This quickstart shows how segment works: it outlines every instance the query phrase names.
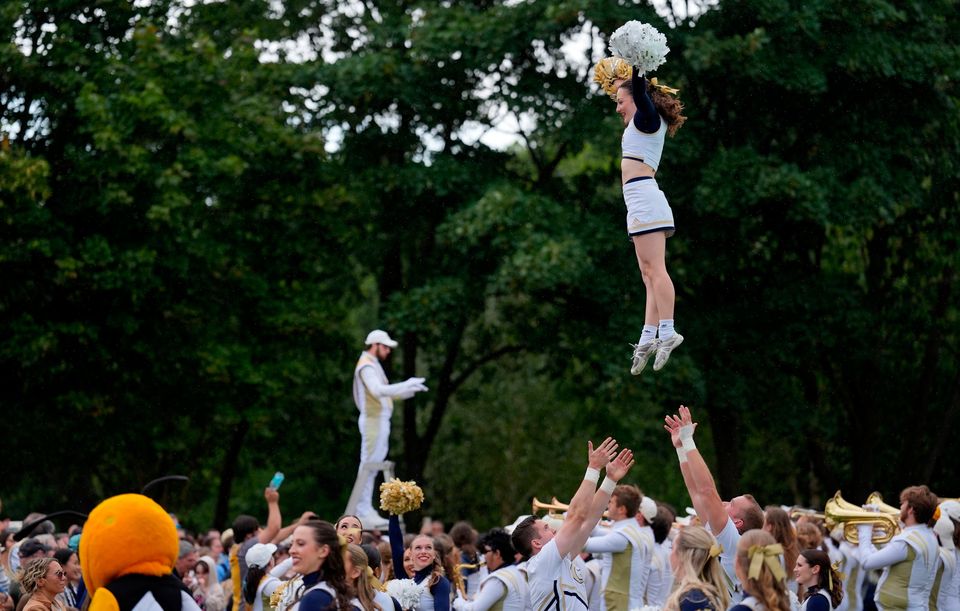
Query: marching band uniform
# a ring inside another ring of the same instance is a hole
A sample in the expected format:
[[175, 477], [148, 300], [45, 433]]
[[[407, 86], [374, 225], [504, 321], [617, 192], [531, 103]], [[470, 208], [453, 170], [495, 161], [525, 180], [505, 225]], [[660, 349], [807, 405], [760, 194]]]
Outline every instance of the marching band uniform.
[[514, 565], [506, 565], [489, 574], [481, 583], [479, 592], [473, 600], [469, 601], [459, 597], [454, 600], [453, 606], [456, 611], [527, 611], [529, 597], [526, 576]]
[[940, 548], [937, 574], [931, 593], [929, 607], [931, 611], [960, 611], [960, 571], [958, 571], [958, 551], [954, 549], [948, 549], [944, 546]]
[[858, 611], [861, 607], [861, 595], [864, 578], [867, 572], [860, 565], [856, 548], [844, 539], [835, 547], [840, 558], [838, 570], [844, 576], [843, 585], [843, 598], [835, 611]]
[[[390, 384], [379, 359], [368, 351], [363, 351], [360, 356], [354, 370], [353, 398], [359, 413], [358, 424], [361, 435], [361, 455], [357, 478], [363, 487], [356, 509], [356, 514], [367, 527], [384, 527], [386, 523], [375, 510], [372, 503], [375, 474], [364, 470], [364, 464], [384, 461], [387, 457], [390, 427], [394, 399], [407, 399], [419, 391], [426, 389], [423, 378], [412, 378], [400, 383]], [[367, 345], [379, 343], [394, 349], [397, 345], [384, 331], [375, 330], [369, 334], [366, 341]]]
[[607, 611], [626, 611], [642, 607], [655, 544], [650, 527], [641, 528], [634, 517], [630, 517], [615, 522], [607, 535], [588, 538], [583, 550], [592, 553], [603, 553], [601, 576], [603, 593], [603, 608]]
[[654, 545], [653, 552], [650, 563], [650, 569], [644, 594], [644, 604], [662, 608], [671, 592], [673, 584], [673, 575], [669, 558], [671, 551], [668, 538], [661, 543]]
[[883, 569], [874, 598], [879, 611], [905, 610], [910, 611], [928, 611], [930, 594], [936, 577], [939, 553], [939, 547], [932, 529], [923, 524], [907, 526], [882, 549], [878, 551], [871, 542], [873, 526], [866, 524], [858, 527], [860, 561], [864, 570]]

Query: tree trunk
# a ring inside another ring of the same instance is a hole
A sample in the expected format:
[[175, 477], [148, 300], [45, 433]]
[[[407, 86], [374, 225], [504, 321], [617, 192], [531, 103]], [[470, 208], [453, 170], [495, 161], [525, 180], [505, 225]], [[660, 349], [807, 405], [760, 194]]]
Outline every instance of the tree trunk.
[[222, 530], [227, 523], [232, 484], [236, 473], [239, 455], [243, 447], [244, 439], [250, 428], [248, 421], [243, 419], [234, 427], [229, 446], [225, 455], [221, 470], [217, 502], [213, 521], [214, 527]]

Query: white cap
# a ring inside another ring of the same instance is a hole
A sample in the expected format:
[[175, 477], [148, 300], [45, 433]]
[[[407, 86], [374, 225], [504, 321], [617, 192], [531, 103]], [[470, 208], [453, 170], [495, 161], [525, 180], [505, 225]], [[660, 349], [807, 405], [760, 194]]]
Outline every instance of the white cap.
[[513, 523], [504, 527], [505, 532], [512, 535], [513, 532], [518, 525], [523, 521], [532, 516], [528, 515], [522, 515], [516, 519]]
[[648, 523], [652, 521], [657, 517], [658, 509], [656, 502], [648, 496], [644, 496], [640, 504], [640, 512]]
[[377, 329], [370, 332], [367, 336], [365, 342], [366, 345], [378, 344], [382, 344], [392, 348], [397, 347], [398, 343], [389, 336], [385, 331]]
[[273, 555], [277, 548], [277, 546], [271, 543], [267, 544], [256, 543], [245, 553], [245, 560], [248, 567], [252, 567], [265, 568], [269, 563]]

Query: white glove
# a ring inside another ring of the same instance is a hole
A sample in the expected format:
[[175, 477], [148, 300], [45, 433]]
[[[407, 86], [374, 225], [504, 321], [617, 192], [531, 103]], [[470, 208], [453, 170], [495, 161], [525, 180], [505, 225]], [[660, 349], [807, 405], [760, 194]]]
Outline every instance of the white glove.
[[400, 399], [408, 399], [418, 392], [427, 391], [428, 389], [423, 383], [426, 378], [420, 378], [412, 377], [400, 384], [404, 387], [401, 393], [396, 396]]
[[410, 390], [414, 392], [418, 392], [427, 391], [428, 389], [424, 384], [426, 378], [412, 377], [407, 380], [403, 383], [408, 385]]
[[467, 605], [467, 601], [458, 593], [457, 597], [453, 600], [452, 605], [455, 611], [461, 611]]

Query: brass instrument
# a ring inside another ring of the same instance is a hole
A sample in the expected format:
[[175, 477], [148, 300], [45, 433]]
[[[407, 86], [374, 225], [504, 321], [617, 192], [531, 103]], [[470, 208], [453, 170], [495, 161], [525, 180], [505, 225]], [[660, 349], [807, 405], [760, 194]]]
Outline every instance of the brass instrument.
[[553, 496], [550, 503], [541, 502], [538, 498], [533, 497], [531, 513], [534, 515], [541, 511], [546, 511], [548, 515], [559, 517], [561, 517], [563, 512], [567, 511], [569, 505], [559, 502], [557, 498]]
[[793, 506], [788, 513], [790, 518], [795, 521], [802, 517], [804, 517], [821, 522], [825, 521], [825, 516], [823, 512], [818, 512], [813, 509], [797, 506]]
[[484, 562], [478, 562], [476, 563], [464, 563], [456, 564], [453, 569], [454, 574], [452, 577], [456, 588], [459, 592], [463, 599], [467, 599], [466, 584], [461, 571], [464, 569], [478, 569]]
[[853, 545], [858, 544], [858, 535], [857, 526], [863, 524], [869, 524], [873, 526], [872, 542], [876, 544], [887, 543], [899, 532], [900, 528], [898, 517], [889, 513], [870, 511], [857, 506], [843, 499], [839, 490], [833, 497], [827, 501], [824, 511], [825, 522], [828, 529], [832, 529], [836, 525], [843, 524], [843, 537]]
[[[531, 513], [534, 515], [541, 511], [547, 511], [546, 515], [557, 520], [563, 520], [563, 513], [568, 510], [569, 504], [561, 503], [556, 497], [552, 497], [550, 503], [545, 503], [534, 497], [532, 502]], [[601, 517], [605, 520], [610, 520], [606, 510]]]
[[874, 490], [867, 498], [865, 505], [870, 505], [876, 507], [879, 512], [895, 515], [899, 517], [900, 513], [901, 513], [899, 508], [892, 506], [884, 502], [882, 495], [878, 492]]

